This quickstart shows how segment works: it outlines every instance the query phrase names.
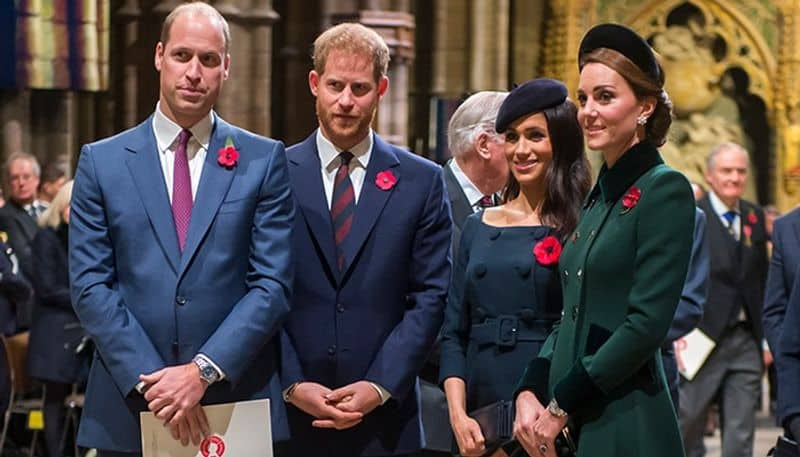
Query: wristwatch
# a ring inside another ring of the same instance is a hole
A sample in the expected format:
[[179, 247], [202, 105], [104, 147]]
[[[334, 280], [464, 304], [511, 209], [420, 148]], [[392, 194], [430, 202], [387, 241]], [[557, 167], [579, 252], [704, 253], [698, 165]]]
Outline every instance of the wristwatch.
[[193, 358], [193, 362], [198, 366], [201, 379], [210, 385], [212, 384], [220, 379], [220, 374], [214, 366], [210, 363], [203, 357], [198, 355]]
[[554, 416], [558, 418], [565, 418], [568, 414], [567, 412], [560, 408], [555, 398], [552, 398], [547, 407], [548, 412]]

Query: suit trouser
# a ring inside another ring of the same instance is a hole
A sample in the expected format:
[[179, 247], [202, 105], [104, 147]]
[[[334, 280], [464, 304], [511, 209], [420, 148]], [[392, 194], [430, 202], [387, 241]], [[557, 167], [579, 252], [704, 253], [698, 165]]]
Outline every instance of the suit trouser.
[[720, 423], [722, 435], [722, 457], [752, 457], [755, 427], [755, 416], [760, 395], [760, 384], [762, 369], [760, 349], [747, 327], [737, 326], [725, 333], [693, 380], [683, 382], [680, 388], [680, 420], [687, 457], [701, 457], [705, 455], [705, 447], [703, 443], [703, 432], [709, 405], [719, 393], [720, 411]]

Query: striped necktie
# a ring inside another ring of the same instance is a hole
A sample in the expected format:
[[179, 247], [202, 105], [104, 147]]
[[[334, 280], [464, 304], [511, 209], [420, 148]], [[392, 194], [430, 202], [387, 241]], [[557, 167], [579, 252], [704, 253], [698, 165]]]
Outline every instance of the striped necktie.
[[354, 155], [348, 151], [344, 151], [339, 155], [341, 163], [337, 171], [334, 182], [331, 209], [331, 218], [335, 235], [335, 239], [337, 250], [337, 265], [340, 270], [344, 267], [344, 258], [343, 245], [351, 229], [355, 208], [355, 194], [349, 174], [349, 164]]

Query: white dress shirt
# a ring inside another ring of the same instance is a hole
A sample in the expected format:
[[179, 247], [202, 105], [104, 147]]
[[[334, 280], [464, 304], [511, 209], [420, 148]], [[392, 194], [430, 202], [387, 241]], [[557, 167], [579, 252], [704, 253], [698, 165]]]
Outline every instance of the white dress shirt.
[[[721, 201], [712, 190], [708, 193], [711, 206], [714, 211], [718, 216], [724, 227], [728, 228], [730, 225], [735, 239], [738, 241], [741, 235], [741, 211], [738, 203], [732, 208], [728, 208], [726, 204]], [[727, 211], [732, 211], [736, 212], [736, 216], [730, 224], [729, 224], [724, 215]]]
[[[474, 213], [478, 211], [483, 207], [479, 204], [484, 196], [475, 185], [462, 170], [455, 159], [449, 161], [449, 165], [456, 179], [463, 191]], [[494, 194], [492, 197], [495, 202], [500, 199]]]
[[[330, 210], [332, 198], [335, 177], [341, 162], [339, 155], [344, 150], [337, 147], [326, 138], [318, 128], [316, 136], [316, 143], [320, 161], [322, 178], [328, 207]], [[349, 167], [349, 175], [353, 187], [355, 198], [355, 203], [358, 203], [373, 145], [373, 133], [371, 129], [367, 137], [349, 150], [353, 155]]]
[[[317, 129], [316, 138], [316, 143], [321, 166], [321, 174], [328, 207], [330, 209], [332, 204], [333, 190], [336, 174], [341, 163], [339, 155], [344, 150], [336, 146], [322, 134], [321, 129]], [[365, 178], [367, 167], [371, 156], [373, 145], [373, 132], [370, 128], [368, 135], [360, 142], [348, 150], [354, 155], [349, 164], [349, 176], [353, 187], [355, 203], [358, 203]], [[391, 398], [391, 394], [383, 387], [373, 382], [368, 382], [376, 390], [380, 398], [382, 405]], [[291, 387], [284, 390], [284, 397], [291, 388]]]
[[[170, 202], [172, 202], [173, 184], [173, 174], [175, 151], [178, 145], [177, 139], [182, 128], [164, 115], [160, 108], [160, 101], [156, 107], [152, 122], [153, 129], [155, 136], [161, 165]], [[214, 122], [214, 116], [213, 111], [189, 129], [192, 134], [187, 145], [187, 154], [193, 200], [196, 195], [209, 145], [210, 137]]]

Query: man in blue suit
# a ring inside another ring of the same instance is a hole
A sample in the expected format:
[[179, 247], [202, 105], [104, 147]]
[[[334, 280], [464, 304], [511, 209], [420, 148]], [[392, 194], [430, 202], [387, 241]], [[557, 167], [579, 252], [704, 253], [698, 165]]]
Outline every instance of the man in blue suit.
[[304, 141], [288, 149], [289, 171], [298, 209], [292, 240], [296, 264], [293, 307], [282, 338], [284, 397], [287, 403], [292, 437], [277, 454], [281, 456], [349, 456], [410, 454], [424, 445], [419, 406], [417, 377], [441, 325], [450, 274], [451, 220], [442, 169], [435, 164], [385, 142], [370, 129], [380, 98], [387, 92], [389, 51], [383, 39], [375, 32], [358, 24], [341, 24], [321, 34], [314, 43], [314, 68], [309, 74], [309, 86], [315, 98], [319, 128]]
[[777, 403], [777, 415], [786, 432], [796, 440], [800, 440], [800, 371], [800, 273], [800, 207], [775, 220], [772, 238], [773, 248], [768, 273], [763, 316], [764, 331], [775, 360], [778, 390]]
[[288, 431], [278, 372], [280, 325], [288, 312], [293, 271], [290, 241], [294, 212], [283, 144], [229, 125], [211, 110], [229, 71], [229, 28], [216, 9], [198, 2], [178, 6], [166, 19], [155, 52], [155, 65], [160, 74], [160, 96], [154, 114], [139, 126], [107, 139], [82, 147], [72, 198], [70, 233], [70, 271], [74, 309], [98, 348], [90, 372], [78, 440], [79, 445], [98, 448], [101, 456], [136, 455], [140, 452], [139, 411], [151, 410], [169, 426], [175, 439], [196, 444], [210, 432], [201, 405], [271, 397], [272, 434], [275, 439], [286, 438]]

